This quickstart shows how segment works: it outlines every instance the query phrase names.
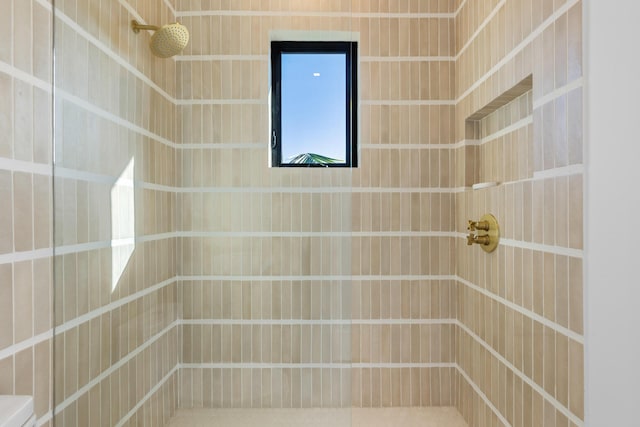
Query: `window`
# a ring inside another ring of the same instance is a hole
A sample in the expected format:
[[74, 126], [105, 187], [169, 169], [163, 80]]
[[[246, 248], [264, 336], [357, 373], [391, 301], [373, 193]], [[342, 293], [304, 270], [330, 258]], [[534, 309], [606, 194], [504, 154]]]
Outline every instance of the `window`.
[[271, 135], [272, 167], [357, 167], [357, 46], [355, 42], [275, 42], [271, 44], [272, 54], [272, 131]]

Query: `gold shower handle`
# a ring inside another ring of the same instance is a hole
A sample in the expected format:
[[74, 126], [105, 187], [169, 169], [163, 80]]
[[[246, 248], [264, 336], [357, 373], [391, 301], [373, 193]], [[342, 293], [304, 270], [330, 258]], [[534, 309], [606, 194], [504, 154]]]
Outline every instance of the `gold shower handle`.
[[[493, 252], [497, 247], [499, 242], [500, 236], [499, 226], [496, 218], [490, 214], [485, 214], [477, 221], [468, 220], [468, 225], [467, 229], [472, 232], [467, 237], [467, 245], [470, 246], [477, 243], [487, 253]], [[474, 234], [475, 230], [478, 232]]]
[[470, 233], [467, 237], [467, 245], [470, 246], [473, 244], [479, 244], [485, 246], [490, 245], [491, 243], [491, 238], [487, 235], [477, 236], [472, 233]]
[[472, 231], [489, 231], [490, 229], [490, 223], [487, 221], [476, 221], [468, 220], [468, 225], [467, 230]]
[[475, 238], [476, 236], [472, 233], [470, 233], [467, 237], [467, 244], [468, 246], [472, 246], [475, 242]]

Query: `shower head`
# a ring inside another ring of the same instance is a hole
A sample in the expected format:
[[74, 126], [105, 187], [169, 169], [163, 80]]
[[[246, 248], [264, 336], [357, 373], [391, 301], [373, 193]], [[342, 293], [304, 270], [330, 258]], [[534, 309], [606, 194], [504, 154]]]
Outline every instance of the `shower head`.
[[132, 28], [135, 33], [139, 33], [141, 29], [151, 30], [155, 31], [151, 38], [150, 44], [150, 48], [153, 54], [161, 58], [167, 58], [176, 55], [185, 48], [189, 40], [189, 33], [186, 27], [178, 23], [169, 24], [161, 27], [156, 26], [139, 24], [136, 20], [132, 20]]

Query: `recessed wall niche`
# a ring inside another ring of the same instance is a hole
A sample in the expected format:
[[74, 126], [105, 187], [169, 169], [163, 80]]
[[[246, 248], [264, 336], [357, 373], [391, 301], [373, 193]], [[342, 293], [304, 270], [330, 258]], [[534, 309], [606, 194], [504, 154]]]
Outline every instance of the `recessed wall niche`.
[[532, 89], [533, 79], [530, 75], [466, 119], [465, 132], [465, 186], [469, 187], [476, 183], [487, 182], [497, 182], [501, 183], [515, 181], [532, 177], [534, 169], [533, 160], [533, 100]]

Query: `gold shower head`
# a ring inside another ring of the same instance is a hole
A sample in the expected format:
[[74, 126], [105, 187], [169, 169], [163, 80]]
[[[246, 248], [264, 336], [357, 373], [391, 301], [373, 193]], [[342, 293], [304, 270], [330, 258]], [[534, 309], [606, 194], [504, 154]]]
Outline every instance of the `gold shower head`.
[[189, 33], [186, 27], [177, 22], [172, 24], [165, 25], [161, 27], [150, 25], [144, 25], [140, 24], [134, 19], [131, 24], [134, 32], [137, 33], [143, 29], [155, 31], [150, 40], [150, 48], [153, 54], [161, 58], [167, 58], [176, 55], [184, 49], [188, 43], [189, 39]]

